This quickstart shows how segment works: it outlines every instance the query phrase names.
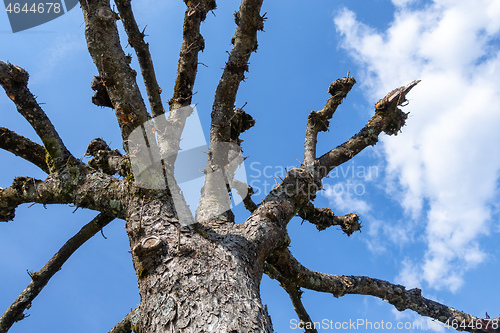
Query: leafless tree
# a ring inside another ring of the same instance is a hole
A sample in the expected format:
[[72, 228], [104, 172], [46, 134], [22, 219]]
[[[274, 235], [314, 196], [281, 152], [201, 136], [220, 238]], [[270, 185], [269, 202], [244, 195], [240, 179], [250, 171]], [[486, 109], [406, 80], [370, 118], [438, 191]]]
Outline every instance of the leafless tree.
[[[36, 165], [48, 175], [45, 180], [22, 176], [16, 177], [10, 187], [0, 190], [0, 221], [11, 221], [19, 205], [27, 203], [54, 204], [71, 204], [100, 213], [66, 243], [40, 271], [31, 273], [32, 281], [0, 318], [0, 332], [7, 332], [14, 323], [24, 318], [24, 312], [38, 294], [76, 249], [114, 219], [125, 219], [134, 267], [137, 274], [141, 303], [110, 331], [113, 332], [273, 332], [267, 308], [262, 305], [259, 288], [263, 273], [277, 280], [289, 295], [300, 322], [306, 332], [317, 332], [301, 300], [302, 287], [340, 297], [349, 294], [369, 295], [385, 300], [399, 310], [410, 309], [421, 315], [445, 322], [466, 323], [458, 328], [470, 331], [499, 332], [495, 321], [478, 318], [425, 298], [417, 288], [408, 290], [403, 286], [365, 276], [332, 275], [313, 271], [302, 265], [288, 249], [287, 223], [297, 215], [313, 224], [320, 230], [337, 225], [349, 236], [360, 229], [359, 216], [353, 213], [338, 217], [328, 208], [316, 208], [313, 202], [318, 191], [322, 189], [322, 180], [330, 171], [354, 157], [365, 148], [376, 144], [380, 135], [396, 135], [405, 124], [408, 115], [399, 108], [406, 100], [406, 95], [420, 81], [414, 81], [390, 92], [375, 105], [373, 116], [363, 128], [349, 140], [319, 156], [316, 151], [318, 133], [328, 129], [331, 117], [356, 82], [349, 76], [334, 81], [328, 89], [329, 98], [323, 109], [311, 112], [305, 122], [306, 128], [303, 161], [299, 167], [289, 170], [283, 180], [258, 204], [251, 200], [252, 188], [236, 181], [226, 167], [240, 144], [239, 135], [253, 126], [254, 119], [243, 110], [235, 108], [236, 94], [246, 72], [251, 54], [257, 50], [257, 31], [263, 30], [265, 18], [260, 12], [263, 0], [242, 0], [235, 17], [236, 29], [231, 42], [233, 46], [216, 90], [212, 109], [210, 136], [205, 172], [206, 181], [195, 218], [183, 214], [185, 206], [174, 203], [174, 197], [183, 197], [177, 184], [165, 181], [174, 168], [175, 153], [161, 162], [165, 188], [154, 189], [141, 187], [135, 180], [130, 161], [135, 153], [128, 136], [153, 118], [164, 117], [167, 125], [149, 145], [158, 145], [163, 153], [177, 150], [186, 115], [179, 111], [191, 105], [198, 64], [198, 53], [205, 47], [199, 26], [208, 13], [216, 8], [215, 0], [186, 0], [183, 36], [174, 91], [168, 105], [169, 112], [167, 118], [148, 46], [134, 18], [130, 0], [114, 0], [118, 13], [110, 7], [109, 0], [81, 0], [80, 4], [83, 12], [87, 45], [98, 73], [92, 82], [94, 104], [112, 108], [121, 131], [125, 155], [112, 149], [101, 139], [95, 139], [88, 145], [87, 154], [94, 157], [86, 164], [72, 155], [29, 89], [27, 71], [13, 64], [0, 62], [0, 83], [9, 97], [43, 142], [42, 146], [6, 128], [0, 128], [0, 147]], [[215, 171], [224, 171], [233, 191], [244, 193], [244, 205], [252, 214], [243, 224], [236, 224], [232, 210], [224, 210], [217, 194], [221, 189], [208, 181]], [[120, 46], [117, 24], [118, 20], [122, 23], [139, 62], [150, 105], [149, 113], [139, 90], [135, 72], [130, 65], [131, 59]], [[233, 148], [221, 151], [219, 143], [231, 143]]]

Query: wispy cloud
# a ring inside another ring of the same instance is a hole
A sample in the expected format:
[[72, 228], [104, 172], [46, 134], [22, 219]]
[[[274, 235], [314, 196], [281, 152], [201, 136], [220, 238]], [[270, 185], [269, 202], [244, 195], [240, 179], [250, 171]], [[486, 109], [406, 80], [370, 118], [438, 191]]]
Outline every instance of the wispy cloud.
[[372, 207], [363, 199], [362, 195], [365, 190], [364, 185], [362, 182], [354, 180], [347, 180], [344, 182], [338, 182], [334, 185], [325, 184], [325, 190], [324, 195], [330, 199], [338, 210], [347, 213], [355, 212], [358, 214], [368, 214]]
[[59, 66], [64, 62], [71, 62], [79, 53], [86, 52], [85, 43], [83, 36], [79, 36], [78, 31], [72, 31], [62, 34], [57, 34], [55, 38], [51, 39], [51, 43], [42, 50], [39, 55], [39, 62], [42, 64], [32, 73], [30, 81], [31, 84], [40, 84], [46, 81], [46, 79], [59, 71]]
[[463, 272], [485, 260], [486, 255], [479, 245], [479, 238], [491, 232], [492, 200], [498, 196], [497, 183], [500, 167], [500, 155], [498, 151], [500, 116], [500, 49], [495, 41], [500, 32], [500, 3], [496, 0], [481, 0], [472, 2], [467, 0], [435, 0], [422, 6], [420, 1], [392, 0], [396, 8], [394, 20], [385, 31], [378, 31], [358, 21], [352, 11], [344, 9], [336, 15], [334, 21], [338, 31], [343, 37], [342, 45], [359, 63], [362, 70], [361, 78], [367, 90], [367, 97], [374, 102], [391, 90], [415, 79], [423, 79], [410, 95], [410, 104], [404, 111], [411, 111], [407, 126], [397, 138], [383, 138], [383, 150], [387, 164], [386, 170], [392, 180], [392, 194], [396, 194], [407, 215], [414, 219], [421, 219], [425, 225], [426, 253], [411, 261], [415, 267], [404, 265], [399, 277], [415, 285], [425, 281], [434, 287], [455, 290], [461, 286]]

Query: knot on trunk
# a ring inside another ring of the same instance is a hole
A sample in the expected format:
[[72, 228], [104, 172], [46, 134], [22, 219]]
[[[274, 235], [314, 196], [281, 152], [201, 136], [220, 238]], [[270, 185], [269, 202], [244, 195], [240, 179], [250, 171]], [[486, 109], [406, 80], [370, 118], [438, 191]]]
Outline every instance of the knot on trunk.
[[162, 243], [161, 239], [157, 236], [149, 236], [142, 239], [133, 247], [132, 251], [137, 255], [141, 257], [143, 257], [149, 254], [156, 252], [160, 249]]
[[98, 106], [104, 107], [108, 107], [113, 108], [113, 105], [109, 96], [105, 85], [103, 79], [99, 76], [95, 76], [91, 83], [91, 87], [95, 92], [94, 96], [92, 98], [92, 103]]
[[105, 173], [110, 175], [114, 175], [116, 173], [124, 177], [130, 174], [130, 165], [128, 159], [119, 153], [118, 149], [111, 150], [104, 140], [100, 138], [96, 138], [91, 141], [87, 148], [86, 155], [95, 156], [87, 163], [90, 167], [97, 170], [101, 170]]

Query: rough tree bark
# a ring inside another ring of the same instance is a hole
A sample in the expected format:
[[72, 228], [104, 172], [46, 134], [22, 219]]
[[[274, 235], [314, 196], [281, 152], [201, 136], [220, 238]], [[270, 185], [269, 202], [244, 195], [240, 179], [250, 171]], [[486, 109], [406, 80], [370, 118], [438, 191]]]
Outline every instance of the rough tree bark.
[[[205, 185], [195, 221], [186, 221], [179, 212], [183, 208], [174, 205], [173, 194], [180, 194], [175, 186], [159, 189], [144, 189], [135, 183], [130, 161], [133, 151], [128, 140], [131, 132], [153, 117], [162, 117], [165, 113], [148, 45], [134, 18], [130, 0], [115, 0], [118, 13], [113, 11], [108, 0], [81, 0], [87, 46], [98, 73], [92, 83], [94, 104], [113, 108], [121, 131], [125, 155], [110, 149], [102, 139], [95, 139], [88, 145], [87, 154], [93, 157], [86, 165], [71, 154], [28, 88], [28, 72], [14, 65], [0, 62], [0, 83], [19, 111], [31, 125], [43, 142], [43, 147], [5, 128], [0, 128], [0, 147], [32, 163], [48, 174], [45, 180], [17, 176], [9, 188], [0, 189], [0, 221], [13, 221], [16, 207], [24, 203], [69, 204], [97, 211], [99, 215], [68, 241], [40, 271], [31, 273], [32, 282], [0, 319], [0, 332], [7, 332], [14, 323], [25, 318], [23, 313], [50, 279], [77, 248], [115, 218], [124, 219], [141, 298], [140, 305], [125, 317], [111, 332], [273, 332], [271, 320], [261, 301], [259, 287], [263, 273], [277, 280], [289, 294], [295, 309], [307, 332], [315, 332], [309, 316], [300, 299], [300, 287], [330, 293], [337, 297], [349, 294], [369, 295], [386, 300], [400, 310], [408, 309], [443, 322], [454, 319], [474, 324], [466, 327], [470, 331], [499, 332], [498, 328], [481, 319], [422, 297], [419, 289], [407, 290], [402, 286], [368, 277], [332, 275], [311, 271], [298, 262], [289, 251], [288, 222], [297, 215], [316, 225], [319, 231], [338, 224], [348, 236], [361, 228], [357, 214], [337, 216], [328, 208], [316, 208], [312, 203], [324, 177], [334, 168], [349, 160], [365, 148], [376, 144], [381, 134], [396, 135], [405, 124], [407, 116], [400, 108], [409, 92], [420, 81], [414, 81], [389, 93], [375, 105], [374, 115], [360, 131], [345, 143], [318, 157], [316, 151], [317, 133], [327, 130], [332, 116], [355, 83], [355, 78], [347, 76], [332, 83], [328, 90], [330, 97], [323, 109], [311, 112], [307, 120], [303, 164], [289, 171], [285, 177], [259, 205], [251, 200], [252, 189], [228, 176], [237, 190], [249, 190], [244, 202], [251, 215], [243, 224], [236, 224], [232, 211], [213, 216], [219, 205], [218, 198], [209, 181]], [[239, 136], [256, 122], [244, 110], [234, 108], [238, 88], [248, 68], [250, 55], [257, 50], [257, 32], [263, 29], [265, 17], [260, 13], [263, 0], [242, 0], [239, 9], [235, 14], [236, 31], [231, 41], [233, 46], [215, 94], [206, 171], [208, 179], [211, 171], [224, 169], [232, 153], [219, 154], [217, 142], [240, 144]], [[198, 63], [198, 53], [205, 45], [199, 28], [208, 13], [216, 8], [215, 0], [185, 0], [186, 6], [182, 44], [173, 96], [169, 103], [168, 133], [158, 133], [158, 145], [165, 150], [177, 150], [185, 118], [178, 110], [191, 104]], [[118, 19], [123, 23], [130, 44], [136, 51], [148, 96], [150, 115], [139, 90], [135, 72], [130, 66], [130, 59], [120, 45], [117, 27]], [[173, 159], [163, 163], [163, 177], [172, 172]]]

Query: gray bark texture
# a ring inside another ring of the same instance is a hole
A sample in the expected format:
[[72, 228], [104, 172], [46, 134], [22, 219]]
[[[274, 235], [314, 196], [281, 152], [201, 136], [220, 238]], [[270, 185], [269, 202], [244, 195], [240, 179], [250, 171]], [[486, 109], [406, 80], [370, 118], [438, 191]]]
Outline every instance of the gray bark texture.
[[[360, 230], [359, 216], [353, 213], [338, 217], [328, 208], [316, 208], [312, 202], [322, 186], [322, 180], [331, 170], [352, 158], [365, 148], [376, 144], [381, 134], [396, 135], [405, 124], [408, 115], [399, 108], [406, 100], [406, 96], [420, 81], [414, 81], [389, 93], [376, 104], [373, 116], [363, 128], [349, 140], [321, 156], [316, 155], [317, 134], [328, 129], [330, 118], [357, 81], [349, 75], [332, 83], [328, 90], [330, 97], [322, 110], [312, 111], [308, 118], [304, 146], [304, 161], [300, 167], [289, 170], [285, 178], [258, 205], [251, 200], [252, 188], [234, 179], [230, 172], [225, 175], [239, 193], [247, 193], [243, 202], [252, 215], [243, 223], [237, 225], [232, 211], [215, 214], [222, 204], [218, 195], [221, 188], [209, 182], [215, 171], [223, 171], [242, 142], [238, 135], [254, 126], [255, 120], [244, 111], [234, 107], [238, 88], [249, 68], [249, 58], [257, 49], [257, 33], [263, 29], [265, 18], [260, 12], [263, 0], [243, 0], [235, 14], [236, 31], [231, 41], [233, 45], [214, 97], [206, 170], [207, 177], [195, 219], [189, 222], [182, 214], [188, 206], [174, 204], [174, 196], [182, 196], [176, 184], [167, 182], [167, 176], [173, 174], [174, 156], [162, 162], [161, 167], [165, 188], [149, 189], [138, 186], [130, 164], [134, 152], [128, 137], [131, 133], [153, 117], [163, 117], [169, 131], [157, 133], [157, 142], [148, 142], [151, 147], [158, 145], [162, 151], [177, 151], [186, 115], [179, 111], [191, 104], [198, 63], [198, 53], [205, 45], [199, 29], [208, 12], [217, 8], [214, 0], [185, 0], [186, 7], [183, 35], [173, 96], [169, 103], [170, 114], [166, 118], [148, 45], [134, 18], [130, 0], [116, 0], [117, 14], [107, 0], [81, 0], [88, 49], [98, 74], [92, 82], [94, 104], [113, 108], [122, 135], [125, 154], [110, 149], [103, 139], [95, 139], [88, 145], [87, 154], [93, 158], [86, 164], [73, 156], [28, 88], [29, 72], [13, 64], [0, 62], [0, 83], [20, 114], [29, 122], [43, 142], [42, 146], [6, 128], [0, 128], [0, 147], [36, 165], [48, 175], [45, 181], [29, 177], [16, 177], [10, 187], [0, 190], [0, 221], [12, 221], [18, 206], [25, 203], [70, 204], [100, 213], [65, 244], [39, 272], [30, 272], [32, 282], [5, 312], [0, 319], [0, 332], [7, 332], [16, 321], [22, 320], [32, 301], [77, 248], [115, 218], [124, 219], [142, 302], [109, 332], [243, 332], [273, 332], [272, 322], [260, 297], [260, 283], [264, 273], [277, 280], [288, 294], [306, 332], [317, 332], [300, 298], [302, 287], [338, 297], [348, 294], [370, 295], [386, 300], [400, 311], [408, 309], [443, 322], [455, 320], [484, 325], [466, 326], [469, 331], [499, 332], [497, 327], [488, 326], [486, 321], [422, 297], [420, 291], [369, 277], [332, 275], [311, 271], [298, 262], [289, 250], [288, 222], [296, 215], [316, 225], [319, 231], [338, 224], [347, 235]], [[117, 21], [123, 23], [130, 45], [136, 50], [150, 107], [149, 113], [136, 81], [136, 71], [130, 67], [130, 56], [125, 55], [118, 36]], [[220, 143], [231, 143], [233, 148], [222, 151]]]

